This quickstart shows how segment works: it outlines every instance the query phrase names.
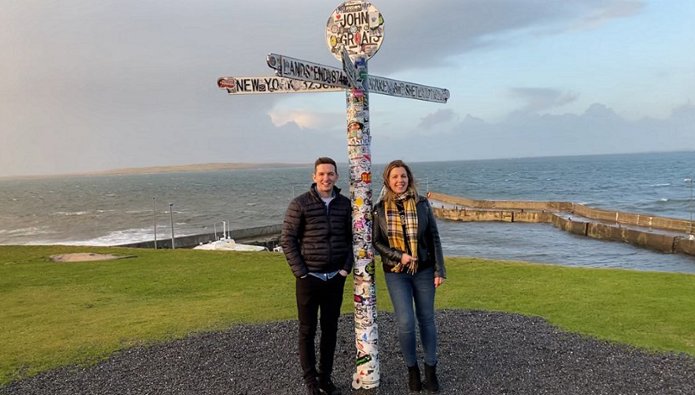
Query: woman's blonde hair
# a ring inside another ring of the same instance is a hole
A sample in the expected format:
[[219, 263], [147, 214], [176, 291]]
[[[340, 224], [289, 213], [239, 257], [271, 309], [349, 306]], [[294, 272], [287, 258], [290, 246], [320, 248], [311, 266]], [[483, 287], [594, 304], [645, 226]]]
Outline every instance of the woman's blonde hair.
[[384, 191], [384, 200], [393, 200], [396, 196], [394, 192], [390, 189], [388, 179], [389, 181], [389, 176], [392, 170], [396, 168], [404, 168], [408, 177], [408, 181], [407, 192], [412, 192], [413, 196], [417, 196], [417, 190], [415, 184], [415, 180], [412, 172], [409, 166], [401, 160], [394, 160], [389, 163], [384, 170], [382, 177], [383, 177]]

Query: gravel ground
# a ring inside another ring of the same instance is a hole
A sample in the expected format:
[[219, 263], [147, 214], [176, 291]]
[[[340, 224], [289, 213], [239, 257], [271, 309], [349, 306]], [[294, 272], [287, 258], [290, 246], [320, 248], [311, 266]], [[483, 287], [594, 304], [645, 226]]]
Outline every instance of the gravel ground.
[[[561, 331], [539, 318], [511, 314], [454, 310], [437, 312], [439, 332], [439, 376], [443, 394], [695, 394], [695, 358], [683, 354], [653, 353]], [[0, 394], [264, 394], [304, 394], [296, 352], [297, 322], [289, 321], [262, 325], [234, 327], [226, 331], [193, 335], [184, 339], [154, 346], [130, 349], [116, 354], [99, 364], [88, 368], [71, 367], [52, 371], [0, 388]], [[382, 312], [379, 316], [379, 348], [381, 375], [379, 389], [364, 392], [374, 394], [407, 394], [406, 369], [397, 347], [394, 316]], [[334, 382], [345, 392], [349, 394], [354, 362], [354, 335], [351, 315], [341, 316]]]

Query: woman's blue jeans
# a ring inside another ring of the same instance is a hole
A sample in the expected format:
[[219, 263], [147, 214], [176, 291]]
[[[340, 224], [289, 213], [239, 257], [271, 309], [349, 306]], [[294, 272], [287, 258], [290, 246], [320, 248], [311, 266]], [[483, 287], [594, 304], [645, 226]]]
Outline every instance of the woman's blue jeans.
[[390, 297], [394, 308], [398, 323], [398, 334], [401, 351], [408, 367], [417, 366], [416, 345], [416, 334], [415, 319], [417, 318], [426, 364], [432, 366], [437, 365], [437, 352], [436, 347], [437, 341], [436, 326], [434, 318], [434, 299], [435, 293], [433, 268], [427, 268], [413, 275], [406, 273], [385, 273], [385, 278]]

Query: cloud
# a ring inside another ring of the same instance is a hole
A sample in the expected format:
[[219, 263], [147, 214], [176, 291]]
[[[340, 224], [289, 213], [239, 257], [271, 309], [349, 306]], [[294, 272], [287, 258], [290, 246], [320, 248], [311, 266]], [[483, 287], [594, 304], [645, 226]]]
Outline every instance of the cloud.
[[695, 125], [695, 105], [689, 101], [687, 103], [674, 109], [671, 116], [673, 119], [684, 122], [691, 122], [691, 124]]
[[630, 121], [621, 117], [608, 107], [599, 103], [593, 103], [583, 114], [550, 114], [518, 113], [502, 121], [494, 123], [470, 116], [464, 117], [461, 121], [446, 128], [439, 128], [435, 133], [415, 138], [427, 144], [428, 150], [412, 150], [413, 134], [417, 135], [417, 130], [404, 131], [403, 136], [411, 137], [383, 139], [378, 136], [373, 137], [374, 152], [381, 152], [380, 157], [388, 157], [405, 152], [409, 153], [408, 160], [426, 161], [431, 160], [455, 160], [574, 155], [668, 151], [695, 151], [695, 106], [688, 104], [675, 109], [669, 119], [655, 119], [647, 118], [637, 121]]
[[604, 5], [594, 9], [587, 15], [580, 19], [580, 21], [573, 26], [577, 29], [594, 29], [604, 24], [613, 19], [629, 17], [633, 16], [639, 13], [644, 9], [645, 5], [644, 1], [618, 0], [614, 1], [611, 1]]
[[606, 1], [588, 0], [541, 1], [527, 0], [466, 1], [456, 0], [439, 0], [435, 3], [421, 2], [410, 2], [406, 5], [401, 1], [386, 1], [377, 4], [385, 19], [385, 44], [380, 50], [379, 56], [375, 56], [372, 62], [383, 73], [438, 67], [452, 67], [452, 57], [473, 51], [508, 46], [519, 37], [534, 34], [557, 34], [581, 28], [595, 27], [611, 19], [628, 17], [638, 14], [644, 7], [644, 1], [610, 0]]
[[[325, 21], [339, 2], [319, 4], [313, 0], [278, 2], [274, 0], [190, 2], [175, 0], [162, 7], [160, 3], [129, 0], [110, 2], [75, 0], [66, 8], [55, 2], [9, 2], [0, 14], [0, 47], [7, 49], [0, 67], [0, 120], [0, 175], [49, 174], [126, 167], [233, 161], [302, 161], [321, 154], [345, 156], [345, 125], [344, 98], [337, 94], [334, 105], [321, 97], [311, 104], [288, 95], [229, 96], [216, 86], [217, 77], [273, 75], [265, 63], [267, 53], [274, 52], [329, 65], [338, 64], [325, 47]], [[540, 1], [536, 0], [439, 0], [433, 3], [381, 0], [376, 4], [385, 18], [385, 43], [370, 63], [370, 72], [388, 77], [402, 72], [403, 78], [428, 85], [429, 75], [465, 81], [466, 67], [482, 67], [472, 55], [466, 66], [452, 66], [475, 51], [493, 57], [500, 56], [494, 49], [535, 47], [534, 34], [560, 34], [574, 27], [598, 26], [612, 19], [636, 16], [645, 9], [643, 1], [591, 0]], [[595, 126], [601, 116], [599, 106], [579, 116], [539, 115], [577, 101], [577, 94], [560, 88], [561, 81], [548, 82], [558, 88], [524, 87], [510, 76], [509, 83], [478, 97], [467, 89], [452, 90], [452, 98], [445, 109], [426, 114], [407, 106], [376, 105], [370, 109], [375, 154], [384, 156], [398, 147], [423, 159], [445, 159], [440, 153], [486, 156], [538, 153], [553, 154], [549, 136], [564, 136], [560, 143], [590, 135], [582, 128]], [[670, 121], [644, 120], [644, 124], [632, 125], [623, 120], [611, 121], [617, 128], [632, 127], [659, 136], [659, 127], [679, 135], [687, 147], [692, 139], [692, 106], [674, 110]], [[498, 91], [506, 92], [517, 102], [516, 126], [511, 117], [497, 124], [458, 114], [475, 113], [467, 104], [476, 99], [502, 112], [509, 112], [509, 100], [498, 100]], [[443, 150], [413, 149], [412, 139], [426, 131], [428, 136], [440, 136], [435, 145]], [[596, 93], [581, 89], [582, 99], [601, 102]], [[497, 74], [474, 82], [489, 84], [507, 75]], [[561, 122], [583, 122], [571, 130]], [[659, 146], [671, 146], [669, 138], [659, 139]], [[663, 67], [663, 74], [673, 76], [669, 67]], [[560, 46], [569, 42], [558, 36]], [[511, 83], [518, 88], [504, 91]], [[680, 66], [689, 70], [687, 61]]]
[[445, 123], [456, 119], [456, 113], [451, 109], [446, 109], [442, 110], [439, 110], [433, 113], [429, 114], [422, 119], [418, 126], [419, 128], [430, 129], [434, 126], [438, 124]]
[[509, 94], [514, 98], [520, 99], [526, 103], [519, 111], [524, 112], [537, 112], [554, 108], [560, 107], [564, 105], [575, 101], [578, 96], [576, 93], [566, 92], [564, 93], [558, 90], [549, 88], [511, 88]]
[[304, 111], [271, 111], [269, 114], [272, 124], [278, 127], [283, 126], [288, 123], [293, 123], [302, 128], [316, 128], [318, 125], [318, 117], [316, 113]]

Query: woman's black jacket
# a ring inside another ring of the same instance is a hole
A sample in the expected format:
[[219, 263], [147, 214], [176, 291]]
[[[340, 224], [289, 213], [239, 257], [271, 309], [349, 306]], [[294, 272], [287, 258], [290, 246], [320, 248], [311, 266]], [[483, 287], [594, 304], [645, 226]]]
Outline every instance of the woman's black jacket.
[[[422, 263], [434, 267], [434, 275], [438, 277], [446, 278], [446, 273], [440, 237], [432, 209], [427, 199], [418, 195], [416, 205], [418, 224], [417, 236], [418, 254], [418, 260]], [[384, 200], [378, 202], [375, 208], [373, 221], [372, 232], [373, 245], [381, 256], [385, 271], [390, 271], [390, 267], [394, 266], [400, 262], [403, 252], [393, 248], [389, 245], [387, 229]]]

